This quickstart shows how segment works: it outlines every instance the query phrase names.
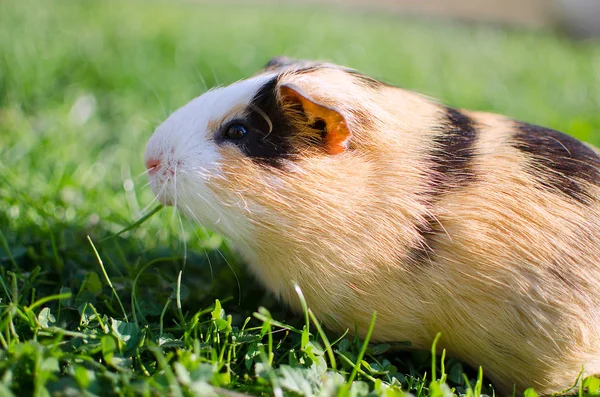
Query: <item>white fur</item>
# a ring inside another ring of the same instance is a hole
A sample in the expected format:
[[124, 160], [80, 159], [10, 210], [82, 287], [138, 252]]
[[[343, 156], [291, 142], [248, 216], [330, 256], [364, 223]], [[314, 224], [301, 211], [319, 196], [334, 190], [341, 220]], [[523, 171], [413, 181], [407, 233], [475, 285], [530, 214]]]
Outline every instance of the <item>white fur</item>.
[[174, 205], [183, 211], [185, 215], [203, 224], [214, 225], [215, 229], [231, 237], [243, 237], [239, 234], [248, 234], [250, 226], [244, 220], [237, 217], [207, 189], [206, 183], [212, 178], [223, 178], [220, 166], [221, 159], [213, 135], [218, 132], [210, 129], [209, 125], [222, 125], [234, 118], [242, 116], [239, 112], [232, 113], [231, 109], [240, 109], [240, 113], [248, 105], [257, 92], [275, 74], [266, 74], [247, 80], [243, 80], [226, 87], [214, 89], [194, 99], [176, 111], [157, 128], [147, 145], [145, 159], [159, 160], [160, 164], [156, 171], [150, 173], [150, 184], [159, 201], [166, 205]]

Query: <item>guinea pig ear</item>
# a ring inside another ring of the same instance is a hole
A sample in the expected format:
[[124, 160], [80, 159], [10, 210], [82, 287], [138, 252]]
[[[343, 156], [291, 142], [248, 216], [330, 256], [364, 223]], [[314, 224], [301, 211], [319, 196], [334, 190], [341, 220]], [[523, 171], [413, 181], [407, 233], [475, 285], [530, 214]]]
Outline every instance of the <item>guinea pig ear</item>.
[[297, 88], [290, 85], [281, 85], [279, 89], [280, 98], [284, 106], [294, 106], [300, 105], [302, 108], [309, 124], [314, 124], [320, 121], [324, 123], [324, 144], [326, 152], [334, 155], [344, 152], [348, 147], [351, 133], [343, 116], [336, 110], [318, 103], [311, 99]]

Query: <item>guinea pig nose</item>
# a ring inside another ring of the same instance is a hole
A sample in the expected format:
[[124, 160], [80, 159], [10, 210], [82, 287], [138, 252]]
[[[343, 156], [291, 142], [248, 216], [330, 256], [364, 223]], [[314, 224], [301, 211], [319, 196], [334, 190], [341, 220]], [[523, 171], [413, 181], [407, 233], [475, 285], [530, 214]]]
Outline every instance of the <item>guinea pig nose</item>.
[[150, 175], [152, 175], [156, 173], [160, 168], [161, 163], [160, 160], [153, 158], [149, 158], [146, 162], [146, 167], [149, 174]]

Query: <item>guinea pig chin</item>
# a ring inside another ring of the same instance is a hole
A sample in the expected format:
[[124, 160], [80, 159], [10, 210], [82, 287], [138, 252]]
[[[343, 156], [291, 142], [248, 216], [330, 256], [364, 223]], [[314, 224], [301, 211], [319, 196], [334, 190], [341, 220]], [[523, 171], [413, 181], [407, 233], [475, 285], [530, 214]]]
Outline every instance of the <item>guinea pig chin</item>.
[[219, 163], [220, 158], [215, 148], [211, 147], [210, 142], [203, 142], [199, 139], [185, 140], [180, 143], [165, 142], [163, 134], [165, 130], [158, 130], [149, 142], [146, 152], [146, 162], [150, 186], [158, 201], [164, 205], [176, 207], [189, 219], [228, 236], [235, 236], [240, 233], [235, 231], [241, 227], [239, 220], [235, 219], [234, 212], [219, 199], [208, 186], [210, 180], [222, 178]]

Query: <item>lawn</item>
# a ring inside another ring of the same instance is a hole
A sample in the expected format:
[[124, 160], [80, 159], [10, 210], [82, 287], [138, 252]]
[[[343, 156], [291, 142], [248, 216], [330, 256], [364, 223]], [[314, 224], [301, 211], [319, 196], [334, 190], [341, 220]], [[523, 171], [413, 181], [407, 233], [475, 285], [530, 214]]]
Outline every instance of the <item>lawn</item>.
[[307, 313], [296, 315], [279, 306], [248, 275], [242, 262], [221, 237], [183, 218], [169, 208], [156, 212], [140, 225], [115, 237], [117, 233], [156, 208], [144, 173], [143, 149], [154, 128], [171, 112], [210, 87], [230, 83], [253, 74], [273, 55], [329, 60], [356, 68], [384, 81], [424, 93], [454, 106], [498, 112], [565, 131], [593, 144], [600, 144], [600, 43], [577, 43], [552, 32], [510, 31], [497, 27], [474, 26], [314, 7], [215, 6], [193, 1], [24, 2], [0, 2], [0, 395], [175, 395], [330, 395], [441, 396], [493, 392], [477, 369], [469, 369], [454, 360], [425, 352], [399, 353], [389, 344], [371, 345], [352, 337], [323, 331]]

